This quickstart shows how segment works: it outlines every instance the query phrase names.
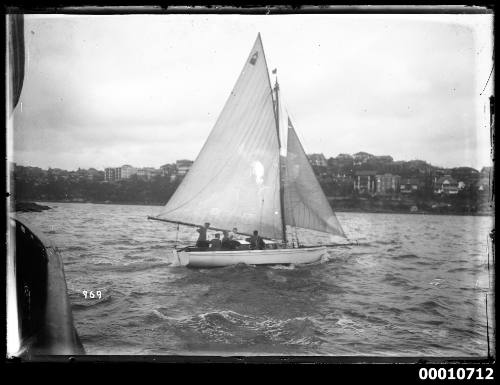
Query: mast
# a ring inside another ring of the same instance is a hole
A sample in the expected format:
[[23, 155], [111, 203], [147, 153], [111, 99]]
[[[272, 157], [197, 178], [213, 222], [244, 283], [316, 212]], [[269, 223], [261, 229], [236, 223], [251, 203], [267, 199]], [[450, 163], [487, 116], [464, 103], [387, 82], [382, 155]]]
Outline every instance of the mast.
[[279, 177], [280, 199], [280, 205], [282, 228], [282, 237], [285, 244], [287, 243], [286, 228], [285, 216], [284, 197], [284, 182], [282, 172], [281, 149], [280, 133], [279, 126], [280, 128], [279, 119], [279, 85], [276, 77], [275, 87], [276, 103], [275, 109], [276, 125], [277, 135], [278, 141], [279, 163]]

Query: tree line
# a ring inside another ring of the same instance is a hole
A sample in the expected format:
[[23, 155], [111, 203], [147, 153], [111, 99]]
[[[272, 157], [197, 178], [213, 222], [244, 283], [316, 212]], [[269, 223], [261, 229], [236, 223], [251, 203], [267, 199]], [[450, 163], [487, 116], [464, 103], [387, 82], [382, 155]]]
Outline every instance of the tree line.
[[181, 182], [180, 177], [173, 180], [169, 178], [158, 176], [148, 180], [144, 180], [133, 176], [129, 179], [125, 179], [113, 182], [97, 181], [83, 179], [73, 180], [53, 177], [49, 175], [45, 180], [39, 180], [27, 179], [18, 176], [14, 176], [14, 196], [16, 200], [36, 200], [59, 201], [79, 201], [125, 203], [146, 204], [165, 204]]

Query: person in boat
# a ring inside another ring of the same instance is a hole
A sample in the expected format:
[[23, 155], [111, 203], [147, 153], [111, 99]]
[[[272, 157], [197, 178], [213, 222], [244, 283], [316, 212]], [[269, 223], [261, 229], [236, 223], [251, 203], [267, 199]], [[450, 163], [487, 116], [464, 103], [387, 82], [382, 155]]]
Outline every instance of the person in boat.
[[207, 242], [207, 229], [208, 229], [210, 225], [211, 224], [207, 222], [203, 225], [205, 226], [198, 226], [200, 227], [196, 230], [199, 234], [199, 236], [196, 245], [198, 247], [205, 247], [203, 248], [209, 247], [210, 244], [211, 243]]
[[223, 233], [223, 237], [221, 243], [222, 250], [223, 249], [233, 249], [233, 245], [232, 242], [229, 237], [229, 232], [226, 230], [224, 230]]
[[232, 231], [229, 232], [228, 236], [231, 243], [233, 249], [235, 249], [242, 244], [238, 241], [238, 234], [237, 236], [238, 229], [235, 227], [233, 227]]
[[222, 245], [222, 243], [220, 239], [220, 235], [221, 234], [217, 233], [215, 234], [215, 238], [210, 241], [210, 250], [220, 250]]
[[250, 245], [250, 249], [256, 249], [260, 250], [265, 249], [265, 244], [263, 238], [258, 235], [258, 231], [256, 229], [253, 233], [253, 236], [249, 238]]

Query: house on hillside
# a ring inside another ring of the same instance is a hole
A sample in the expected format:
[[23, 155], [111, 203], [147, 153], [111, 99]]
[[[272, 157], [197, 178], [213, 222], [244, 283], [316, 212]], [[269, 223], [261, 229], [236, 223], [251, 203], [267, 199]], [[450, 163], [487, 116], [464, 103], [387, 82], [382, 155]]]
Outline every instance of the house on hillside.
[[403, 194], [409, 194], [417, 192], [421, 187], [421, 182], [419, 178], [402, 178], [400, 184], [400, 192]]
[[434, 186], [434, 193], [437, 194], [453, 195], [458, 194], [459, 190], [459, 184], [457, 180], [453, 178], [449, 175], [445, 175], [445, 176], [438, 178]]
[[176, 163], [177, 175], [182, 176], [186, 175], [189, 170], [194, 162], [190, 160], [183, 159], [181, 160], [177, 160]]
[[160, 167], [160, 174], [164, 177], [168, 177], [171, 179], [175, 178], [175, 176], [177, 172], [177, 168], [175, 164], [165, 164], [161, 166]]

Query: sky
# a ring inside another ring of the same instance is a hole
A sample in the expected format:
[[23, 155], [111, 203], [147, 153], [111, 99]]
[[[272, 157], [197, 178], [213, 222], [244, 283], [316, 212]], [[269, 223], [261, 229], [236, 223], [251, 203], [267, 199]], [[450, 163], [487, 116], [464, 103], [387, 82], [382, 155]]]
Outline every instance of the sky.
[[391, 155], [396, 160], [422, 159], [441, 167], [469, 166], [477, 169], [490, 165], [489, 97], [492, 93], [493, 77], [486, 86], [492, 67], [492, 15], [417, 15], [377, 14], [323, 15], [25, 15], [26, 64], [24, 85], [19, 105], [14, 113], [9, 139], [8, 158], [22, 165], [68, 169], [117, 167], [127, 163], [139, 167], [156, 167], [182, 159], [196, 159], [237, 79], [259, 32], [262, 38], [269, 70], [277, 68], [282, 96], [306, 153], [322, 153], [327, 157], [364, 151], [377, 155]]

